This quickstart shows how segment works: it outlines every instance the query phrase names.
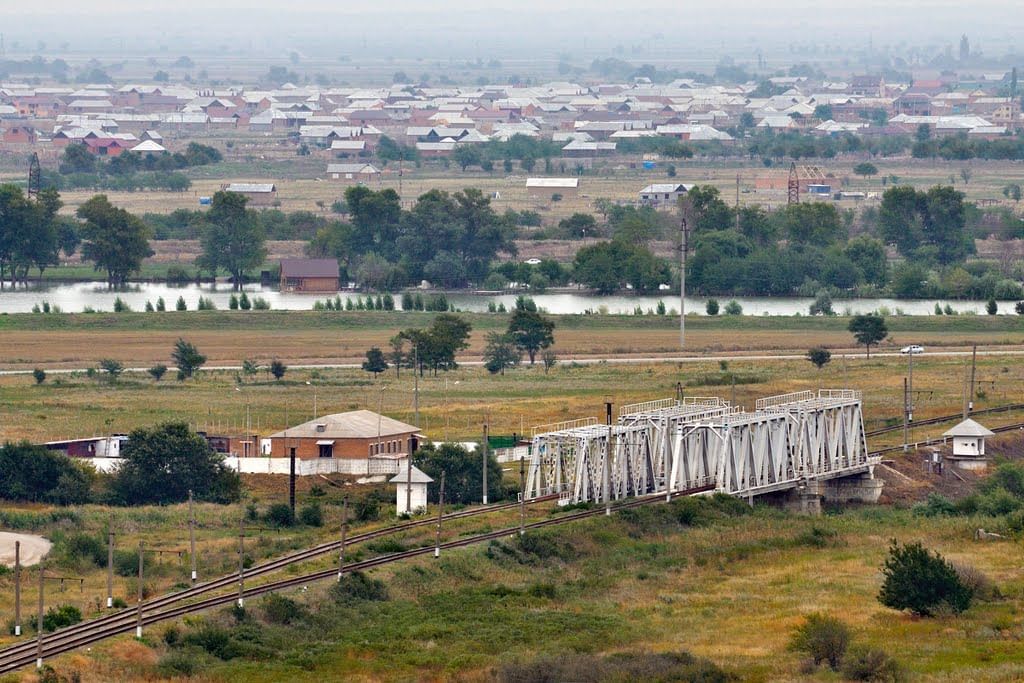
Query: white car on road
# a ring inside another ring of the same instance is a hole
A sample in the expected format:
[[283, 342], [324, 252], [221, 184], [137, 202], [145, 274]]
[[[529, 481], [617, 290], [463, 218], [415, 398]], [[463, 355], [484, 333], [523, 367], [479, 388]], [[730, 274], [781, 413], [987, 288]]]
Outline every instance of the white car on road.
[[904, 355], [915, 355], [924, 353], [924, 347], [920, 345], [910, 345], [901, 349], [900, 353]]

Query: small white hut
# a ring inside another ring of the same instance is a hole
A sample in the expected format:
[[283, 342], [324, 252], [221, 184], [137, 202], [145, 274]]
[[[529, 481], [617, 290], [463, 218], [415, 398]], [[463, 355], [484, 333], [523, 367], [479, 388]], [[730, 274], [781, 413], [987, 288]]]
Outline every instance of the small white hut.
[[942, 436], [952, 438], [952, 459], [958, 467], [966, 469], [980, 469], [985, 467], [985, 439], [995, 434], [969, 417], [945, 432]]
[[[434, 480], [413, 465], [411, 473], [407, 473], [407, 466], [400, 466], [399, 473], [389, 481], [396, 484], [396, 514], [401, 515], [407, 512], [415, 512], [425, 509], [427, 505], [427, 496], [428, 484]], [[411, 487], [406, 485], [411, 479]], [[407, 505], [407, 496], [409, 500]]]

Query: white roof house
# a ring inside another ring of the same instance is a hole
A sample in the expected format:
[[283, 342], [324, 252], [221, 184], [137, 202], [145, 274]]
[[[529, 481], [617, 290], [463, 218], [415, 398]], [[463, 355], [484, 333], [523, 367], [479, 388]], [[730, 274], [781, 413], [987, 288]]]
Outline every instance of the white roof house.
[[943, 437], [951, 437], [953, 441], [953, 458], [983, 458], [985, 454], [985, 439], [995, 434], [969, 417], [944, 433]]
[[142, 142], [131, 149], [132, 152], [145, 153], [165, 153], [167, 152], [166, 148], [153, 140], [149, 139]]

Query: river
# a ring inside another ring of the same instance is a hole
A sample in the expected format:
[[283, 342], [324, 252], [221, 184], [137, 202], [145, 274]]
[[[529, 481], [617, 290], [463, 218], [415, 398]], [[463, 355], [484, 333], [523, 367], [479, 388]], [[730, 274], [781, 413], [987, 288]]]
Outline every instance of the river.
[[[81, 312], [87, 307], [100, 311], [112, 311], [115, 299], [119, 297], [134, 311], [144, 310], [147, 301], [155, 304], [162, 296], [168, 310], [173, 310], [178, 297], [184, 298], [189, 310], [195, 310], [200, 297], [210, 298], [218, 309], [226, 309], [233, 291], [229, 285], [195, 284], [176, 286], [154, 283], [134, 284], [111, 290], [102, 282], [64, 284], [41, 284], [0, 291], [0, 313], [25, 313], [46, 302], [66, 313]], [[638, 307], [644, 311], [655, 310], [661, 300], [669, 312], [678, 312], [678, 297], [666, 291], [665, 296], [595, 296], [572, 293], [537, 294], [532, 297], [539, 307], [553, 314], [579, 314], [587, 311], [629, 315]], [[863, 313], [884, 309], [893, 314], [932, 315], [937, 301], [944, 306], [948, 303], [956, 312], [984, 314], [985, 301], [909, 300], [881, 299], [854, 299], [833, 301], [835, 313]], [[746, 315], [806, 315], [813, 299], [798, 297], [735, 297]], [[326, 294], [303, 294], [279, 291], [275, 288], [249, 284], [244, 290], [251, 299], [258, 296], [267, 300], [273, 309], [310, 310], [316, 301], [327, 298]], [[459, 309], [467, 311], [486, 311], [490, 302], [512, 308], [517, 295], [477, 295], [467, 294], [448, 294], [448, 301]], [[687, 297], [686, 304], [688, 313], [704, 314], [707, 299], [703, 297]], [[999, 314], [1015, 314], [1013, 302], [1000, 302]], [[717, 297], [722, 310], [731, 297]], [[353, 293], [340, 293], [342, 300], [359, 296]]]

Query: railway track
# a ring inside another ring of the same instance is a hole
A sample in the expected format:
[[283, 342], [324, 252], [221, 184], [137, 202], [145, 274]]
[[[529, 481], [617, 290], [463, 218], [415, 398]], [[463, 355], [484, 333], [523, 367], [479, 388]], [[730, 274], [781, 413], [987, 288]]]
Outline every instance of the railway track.
[[[207, 581], [178, 592], [166, 594], [143, 603], [143, 624], [147, 623], [147, 615], [214, 591], [237, 586], [239, 574], [235, 573]], [[294, 564], [304, 562], [341, 549], [341, 541], [337, 540], [317, 545], [246, 569], [244, 578], [251, 579], [269, 574]], [[137, 617], [137, 608], [131, 607], [56, 631], [53, 635], [71, 639], [83, 634], [108, 627], [120, 629], [117, 633], [123, 632], [126, 626], [129, 630], [135, 626]], [[357, 543], [368, 541], [438, 523], [435, 516], [411, 521], [350, 536], [345, 541], [346, 548]], [[37, 645], [33, 638], [0, 650], [0, 673], [11, 670], [7, 666], [8, 657], [29, 656], [34, 661]], [[485, 508], [472, 508], [444, 515], [443, 522], [451, 521], [518, 508], [518, 502], [490, 506]], [[529, 500], [525, 504], [530, 505], [557, 499], [558, 493]], [[51, 636], [44, 636], [44, 653], [47, 641]], [[337, 568], [330, 570], [336, 575]]]
[[[1021, 422], [1013, 424], [990, 428], [993, 433], [1000, 433], [1018, 430], [1024, 430], [1024, 422]], [[870, 456], [879, 456], [888, 453], [903, 450], [903, 444], [888, 447], [869, 453]], [[935, 438], [913, 443], [910, 447], [915, 448], [942, 442], [943, 438]]]
[[[136, 610], [126, 610], [119, 613], [60, 630], [42, 639], [43, 644], [42, 657], [49, 658], [133, 630], [136, 625]], [[347, 564], [340, 569], [344, 573], [366, 570], [392, 563], [433, 553], [436, 546], [443, 550], [455, 549], [515, 534], [520, 527], [516, 526], [445, 542], [438, 546], [430, 545]], [[208, 597], [193, 603], [160, 609], [157, 600], [144, 605], [142, 620], [144, 626], [233, 603], [238, 597], [237, 593]], [[340, 570], [336, 567], [251, 587], [244, 590], [243, 597], [248, 598], [337, 577]], [[30, 641], [0, 651], [0, 673], [10, 672], [31, 664], [36, 660], [36, 641]], [[564, 515], [525, 524], [524, 529], [537, 529], [605, 514], [604, 507], [574, 512]], [[611, 507], [615, 511], [666, 501], [666, 494], [659, 493], [622, 502]], [[669, 497], [676, 498], [714, 490], [714, 484], [671, 493]], [[514, 503], [487, 509], [489, 510], [518, 506]], [[421, 523], [437, 523], [435, 518]], [[183, 593], [174, 596], [180, 599]], [[232, 577], [231, 584], [238, 578]], [[378, 532], [368, 532], [367, 536]]]
[[[1019, 403], [971, 411], [970, 416], [1008, 412], [1019, 410], [1024, 410], [1024, 403]], [[918, 427], [932, 425], [955, 420], [962, 418], [962, 412], [955, 414], [942, 416], [919, 420], [910, 423], [910, 427]], [[902, 422], [897, 424], [865, 432], [866, 437], [876, 436], [895, 431], [902, 430]], [[902, 420], [902, 417], [897, 419]]]

